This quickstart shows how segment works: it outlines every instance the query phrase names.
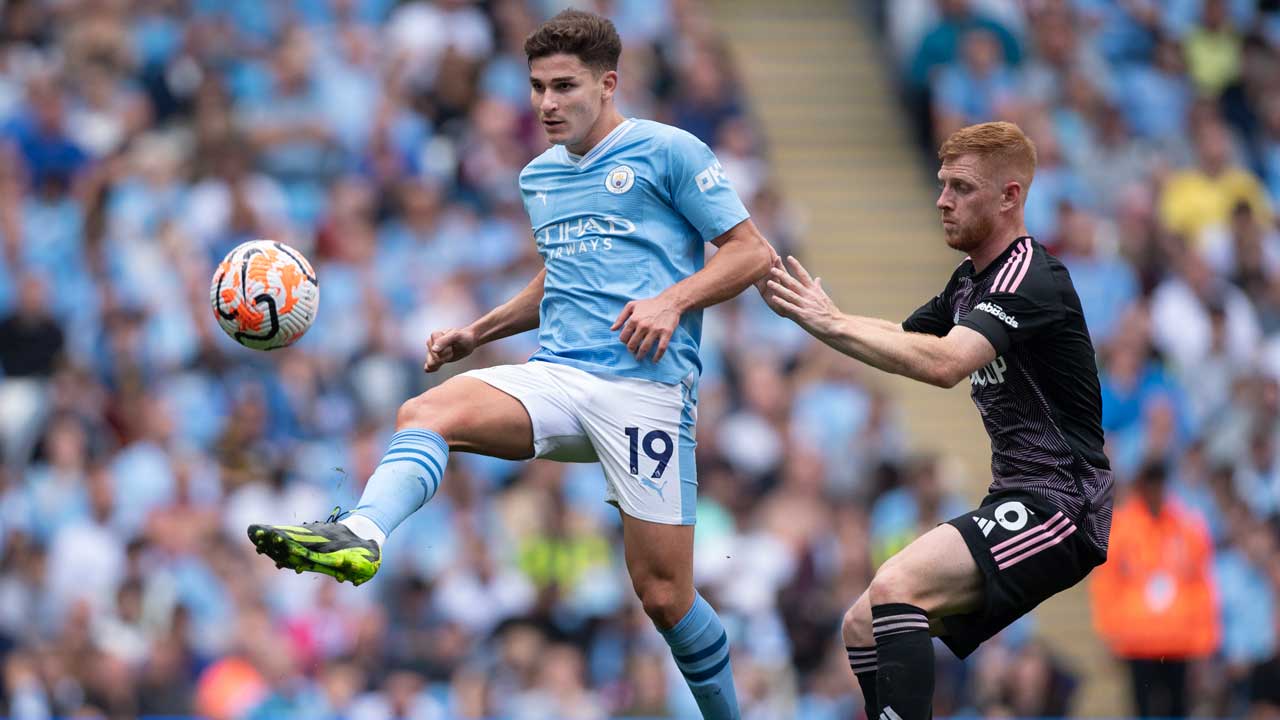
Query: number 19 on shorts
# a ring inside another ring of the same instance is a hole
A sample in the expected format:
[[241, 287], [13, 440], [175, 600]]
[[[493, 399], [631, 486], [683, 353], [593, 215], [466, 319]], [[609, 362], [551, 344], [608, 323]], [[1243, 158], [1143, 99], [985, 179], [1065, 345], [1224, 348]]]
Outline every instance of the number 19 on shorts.
[[645, 455], [651, 460], [657, 463], [650, 477], [655, 480], [661, 478], [671, 459], [675, 446], [671, 436], [668, 432], [661, 430], [652, 430], [644, 434], [642, 439], [640, 433], [640, 428], [633, 426], [625, 427], [625, 432], [629, 439], [629, 460], [630, 472], [634, 475], [639, 475], [639, 452], [642, 448]]

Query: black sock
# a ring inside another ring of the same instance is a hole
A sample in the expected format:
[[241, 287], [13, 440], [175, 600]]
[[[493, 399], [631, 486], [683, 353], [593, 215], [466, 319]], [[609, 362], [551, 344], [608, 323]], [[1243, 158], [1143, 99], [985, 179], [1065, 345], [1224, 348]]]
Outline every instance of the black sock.
[[864, 698], [866, 715], [869, 720], [876, 720], [880, 711], [877, 702], [876, 687], [877, 667], [876, 650], [875, 646], [865, 647], [846, 646], [849, 662], [861, 689]]
[[880, 705], [878, 720], [927, 720], [931, 718], [934, 683], [934, 656], [927, 615], [920, 608], [907, 604], [893, 603], [872, 606], [873, 632], [876, 642], [877, 671], [876, 676], [877, 699]]

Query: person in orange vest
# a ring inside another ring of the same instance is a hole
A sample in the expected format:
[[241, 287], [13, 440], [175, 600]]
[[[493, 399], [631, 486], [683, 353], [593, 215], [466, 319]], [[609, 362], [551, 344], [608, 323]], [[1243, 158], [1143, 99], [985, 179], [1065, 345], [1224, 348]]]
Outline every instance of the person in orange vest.
[[1163, 462], [1150, 461], [1141, 468], [1125, 501], [1117, 508], [1112, 526], [1108, 562], [1095, 571], [1091, 589], [1094, 624], [1112, 652], [1127, 664], [1131, 673], [1136, 714], [1141, 717], [1186, 717], [1188, 709], [1187, 672], [1189, 661], [1210, 655], [1218, 646], [1220, 638], [1216, 593], [1212, 577], [1212, 544], [1204, 520], [1183, 506], [1166, 489], [1168, 470]]

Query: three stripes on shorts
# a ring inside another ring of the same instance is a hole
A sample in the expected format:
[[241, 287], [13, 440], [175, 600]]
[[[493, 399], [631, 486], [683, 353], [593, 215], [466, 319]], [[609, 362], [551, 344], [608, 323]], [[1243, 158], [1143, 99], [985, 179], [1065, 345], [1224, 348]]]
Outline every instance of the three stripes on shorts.
[[1004, 540], [991, 548], [992, 556], [999, 570], [1004, 570], [1032, 556], [1050, 548], [1064, 541], [1074, 533], [1076, 526], [1069, 518], [1060, 511], [1047, 521]]

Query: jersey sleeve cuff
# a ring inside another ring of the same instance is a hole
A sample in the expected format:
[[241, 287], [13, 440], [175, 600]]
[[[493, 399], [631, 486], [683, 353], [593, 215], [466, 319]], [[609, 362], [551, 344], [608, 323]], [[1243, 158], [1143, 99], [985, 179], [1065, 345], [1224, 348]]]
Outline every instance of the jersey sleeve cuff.
[[728, 219], [724, 221], [716, 223], [709, 227], [705, 228], [699, 228], [702, 238], [704, 242], [710, 242], [720, 237], [741, 223], [750, 218], [750, 213], [744, 211], [740, 217], [736, 216], [732, 216]]
[[971, 312], [957, 324], [973, 330], [984, 336], [991, 344], [996, 352], [997, 356], [1004, 354], [1010, 346], [1011, 342], [1007, 329], [1000, 320], [986, 313], [980, 312]]

